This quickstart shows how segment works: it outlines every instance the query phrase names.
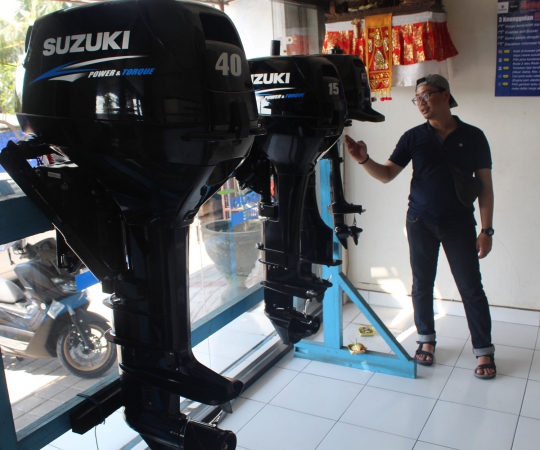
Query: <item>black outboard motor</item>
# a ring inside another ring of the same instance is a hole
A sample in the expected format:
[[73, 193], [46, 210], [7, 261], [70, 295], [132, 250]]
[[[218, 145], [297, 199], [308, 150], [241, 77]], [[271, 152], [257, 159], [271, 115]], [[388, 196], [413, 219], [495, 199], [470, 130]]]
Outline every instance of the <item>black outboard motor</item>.
[[[142, 435], [151, 449], [235, 449], [235, 434], [189, 420], [179, 410], [180, 396], [206, 404], [221, 405], [238, 396], [244, 386], [240, 381], [223, 377], [199, 363], [192, 354], [188, 285], [188, 227], [202, 204], [215, 193], [247, 155], [255, 135], [262, 134], [248, 65], [238, 34], [229, 18], [219, 10], [198, 4], [172, 0], [125, 0], [84, 6], [57, 12], [37, 20], [28, 37], [22, 114], [18, 117], [24, 131], [36, 137], [28, 143], [10, 144], [1, 152], [0, 163], [53, 223], [72, 249], [102, 283], [104, 291], [112, 294], [107, 304], [113, 309], [114, 327], [108, 338], [120, 346], [121, 389], [127, 423]], [[65, 164], [31, 169], [24, 159], [57, 151], [70, 160]], [[69, 249], [64, 247], [57, 259], [70, 268]]]
[[[249, 161], [235, 176], [260, 193], [259, 215], [265, 218], [263, 230], [264, 242], [261, 246], [265, 268], [265, 311], [284, 343], [295, 343], [304, 337], [317, 332], [320, 326], [320, 320], [294, 309], [293, 304], [294, 297], [310, 300], [322, 296], [331, 283], [316, 276], [311, 269], [312, 263], [333, 264], [331, 248], [332, 244], [330, 231], [329, 253], [316, 250], [321, 243], [301, 249], [302, 236], [317, 237], [320, 223], [310, 222], [309, 230], [302, 229], [306, 191], [313, 188], [312, 177], [317, 161], [342, 132], [345, 121], [346, 109], [343, 89], [335, 66], [321, 57], [303, 56], [272, 57], [249, 60], [262, 123], [269, 133], [265, 136], [257, 138]], [[274, 179], [274, 192], [270, 193], [269, 184], [272, 174]], [[257, 171], [262, 175], [258, 178], [250, 178], [250, 174]], [[260, 180], [266, 178], [266, 188]]]
[[[384, 116], [372, 109], [370, 90], [364, 65], [357, 56], [337, 54], [314, 57], [267, 58], [250, 61], [253, 79], [258, 97], [259, 110], [264, 125], [268, 130], [268, 136], [257, 138], [249, 156], [235, 174], [242, 183], [260, 194], [259, 215], [266, 218], [264, 225], [264, 244], [260, 245], [264, 252], [266, 313], [285, 343], [294, 343], [318, 330], [320, 320], [294, 310], [292, 306], [293, 296], [321, 300], [327, 287], [332, 286], [328, 281], [319, 279], [311, 273], [311, 264], [336, 265], [342, 263], [333, 259], [333, 231], [346, 249], [349, 236], [357, 243], [361, 229], [354, 224], [349, 227], [345, 222], [345, 214], [362, 212], [362, 206], [347, 203], [344, 198], [340, 167], [343, 160], [339, 155], [336, 141], [343, 128], [343, 94], [346, 100], [347, 118], [344, 125], [349, 126], [353, 120], [376, 122], [384, 121]], [[331, 207], [334, 219], [334, 230], [327, 226], [321, 218], [316, 198], [315, 163], [321, 157], [331, 159]], [[321, 58], [329, 60], [336, 67], [319, 66]], [[270, 188], [270, 177], [274, 177], [274, 193]], [[338, 81], [334, 69], [338, 72], [342, 82]], [[322, 124], [324, 116], [328, 123]]]
[[[352, 120], [372, 122], [381, 122], [385, 120], [385, 116], [372, 109], [370, 86], [364, 64], [358, 56], [335, 53], [331, 54], [321, 55], [335, 65], [343, 84], [347, 106], [347, 126], [352, 125]], [[347, 249], [348, 238], [352, 237], [354, 243], [357, 244], [362, 229], [357, 227], [355, 222], [349, 227], [345, 222], [345, 214], [359, 214], [364, 211], [361, 205], [354, 205], [347, 202], [344, 197], [340, 166], [343, 161], [339, 154], [336, 142], [324, 156], [331, 162], [331, 208], [334, 220], [334, 231], [341, 244]]]

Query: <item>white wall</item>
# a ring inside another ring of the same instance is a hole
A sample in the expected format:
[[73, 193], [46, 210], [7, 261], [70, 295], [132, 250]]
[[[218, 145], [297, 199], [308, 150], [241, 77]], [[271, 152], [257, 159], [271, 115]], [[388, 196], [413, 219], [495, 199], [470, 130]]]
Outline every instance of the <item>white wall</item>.
[[[484, 285], [491, 304], [495, 305], [540, 310], [540, 239], [537, 232], [540, 216], [536, 198], [540, 190], [540, 142], [538, 129], [540, 125], [540, 98], [494, 97], [496, 50], [497, 1], [493, 0], [446, 0], [445, 5], [450, 33], [460, 54], [448, 61], [450, 84], [460, 106], [452, 111], [463, 120], [481, 128], [488, 138], [492, 150], [495, 191], [494, 246], [492, 253], [481, 263]], [[411, 171], [408, 166], [393, 183], [384, 185], [372, 179], [356, 164], [346, 157], [345, 172], [347, 201], [362, 204], [368, 211], [357, 219], [363, 230], [359, 245], [349, 252], [348, 276], [358, 288], [395, 294], [397, 299], [410, 294], [411, 276], [408, 258], [408, 248], [404, 227]], [[374, 108], [386, 115], [386, 122], [379, 124], [356, 124], [346, 132], [366, 141], [372, 158], [382, 163], [388, 158], [400, 136], [408, 129], [421, 123], [423, 119], [410, 101], [414, 94], [413, 88], [393, 88], [391, 102], [375, 102]], [[236, 25], [249, 58], [268, 55], [272, 33], [272, 10], [270, 0], [236, 0], [225, 9]], [[459, 296], [442, 250], [435, 293], [438, 298], [459, 300]]]
[[[452, 92], [460, 106], [452, 111], [464, 121], [480, 127], [485, 133], [491, 145], [495, 193], [494, 238], [493, 252], [481, 263], [484, 284], [490, 303], [494, 305], [540, 310], [540, 237], [538, 232], [540, 217], [537, 198], [540, 191], [540, 111], [540, 98], [494, 97], [496, 50], [497, 1], [493, 0], [446, 0], [445, 5], [448, 16], [449, 31], [460, 54], [449, 60], [448, 67]], [[358, 288], [395, 294], [396, 298], [410, 293], [411, 277], [408, 255], [408, 246], [404, 230], [411, 171], [410, 165], [390, 184], [384, 185], [372, 179], [352, 160], [346, 157], [345, 173], [347, 200], [362, 205], [368, 210], [359, 219], [359, 226], [364, 229], [358, 246], [350, 251], [348, 276]], [[409, 100], [414, 96], [413, 88], [393, 88], [391, 102], [375, 102], [374, 108], [386, 116], [386, 122], [379, 124], [356, 124], [347, 130], [354, 138], [366, 141], [371, 157], [378, 162], [386, 161], [399, 138], [406, 130], [423, 122], [423, 118]], [[442, 250], [436, 286], [436, 297], [460, 300]]]

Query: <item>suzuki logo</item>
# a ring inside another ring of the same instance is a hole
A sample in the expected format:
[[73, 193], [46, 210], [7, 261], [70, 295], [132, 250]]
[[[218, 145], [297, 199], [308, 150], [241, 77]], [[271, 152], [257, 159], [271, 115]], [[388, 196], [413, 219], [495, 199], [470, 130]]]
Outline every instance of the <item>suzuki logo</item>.
[[252, 74], [252, 82], [254, 85], [271, 84], [290, 84], [290, 73], [265, 73], [263, 74]]
[[[86, 51], [91, 52], [102, 50], [124, 50], [129, 48], [130, 30], [125, 31], [101, 32], [96, 34], [95, 38], [93, 33], [54, 38], [50, 38], [44, 41], [43, 48], [43, 56], [49, 56], [55, 54], [77, 53]], [[116, 40], [122, 35], [120, 46]]]

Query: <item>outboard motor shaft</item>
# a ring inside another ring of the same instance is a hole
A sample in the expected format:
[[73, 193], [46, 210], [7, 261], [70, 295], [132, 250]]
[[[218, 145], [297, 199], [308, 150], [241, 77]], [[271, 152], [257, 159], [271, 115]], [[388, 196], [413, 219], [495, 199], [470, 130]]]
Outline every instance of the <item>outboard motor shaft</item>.
[[[240, 381], [223, 377], [199, 363], [192, 354], [188, 283], [188, 227], [201, 205], [217, 191], [248, 153], [255, 135], [262, 134], [248, 64], [237, 32], [227, 16], [214, 8], [176, 0], [128, 0], [83, 6], [53, 13], [37, 20], [28, 37], [22, 112], [18, 117], [24, 131], [36, 137], [30, 143], [10, 144], [0, 154], [0, 163], [66, 239], [69, 246], [101, 282], [104, 291], [112, 294], [107, 304], [113, 309], [114, 327], [108, 338], [120, 346], [121, 390], [127, 423], [142, 435], [151, 449], [235, 449], [235, 434], [189, 420], [179, 410], [180, 396], [206, 404], [221, 405], [238, 396], [243, 386]], [[31, 169], [25, 158], [57, 152], [70, 160], [64, 164]]]

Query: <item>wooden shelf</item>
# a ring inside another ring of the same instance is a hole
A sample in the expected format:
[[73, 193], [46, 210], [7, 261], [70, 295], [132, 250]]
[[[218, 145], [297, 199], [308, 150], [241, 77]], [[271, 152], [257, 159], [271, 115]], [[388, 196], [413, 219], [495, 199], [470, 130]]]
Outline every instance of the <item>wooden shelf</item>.
[[405, 3], [398, 6], [394, 6], [381, 8], [375, 8], [364, 10], [342, 13], [331, 14], [327, 13], [325, 15], [325, 23], [332, 23], [350, 21], [352, 22], [355, 19], [361, 19], [371, 15], [392, 13], [394, 15], [403, 15], [412, 14], [429, 11], [432, 12], [445, 12], [443, 6], [435, 0], [430, 1], [419, 3]]

